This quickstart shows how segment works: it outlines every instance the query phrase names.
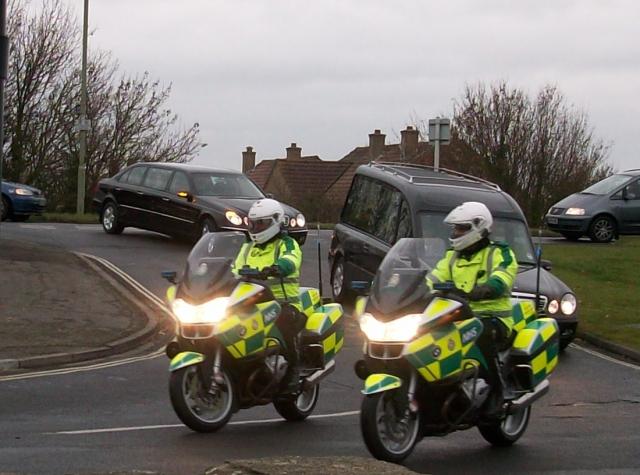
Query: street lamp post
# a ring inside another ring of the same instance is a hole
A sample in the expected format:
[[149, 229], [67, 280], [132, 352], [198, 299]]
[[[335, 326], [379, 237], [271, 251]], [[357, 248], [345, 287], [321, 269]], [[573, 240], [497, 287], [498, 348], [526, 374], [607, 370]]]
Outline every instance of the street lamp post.
[[81, 86], [80, 116], [75, 128], [79, 133], [79, 158], [78, 169], [77, 192], [77, 214], [84, 214], [85, 194], [86, 168], [85, 161], [87, 145], [87, 133], [90, 129], [90, 123], [87, 117], [87, 54], [88, 32], [88, 12], [89, 0], [84, 0], [83, 36], [82, 57]]
[[[6, 33], [7, 4], [6, 0], [0, 0], [0, 188], [3, 180], [3, 166], [4, 156], [3, 152], [4, 138], [4, 87], [7, 76], [8, 62], [9, 40]], [[4, 206], [3, 205], [0, 201], [0, 206]]]

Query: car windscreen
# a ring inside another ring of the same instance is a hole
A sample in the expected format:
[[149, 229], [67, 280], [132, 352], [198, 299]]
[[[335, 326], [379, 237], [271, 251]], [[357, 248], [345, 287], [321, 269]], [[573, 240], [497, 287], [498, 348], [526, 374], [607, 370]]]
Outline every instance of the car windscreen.
[[[518, 263], [523, 264], [531, 264], [535, 263], [535, 256], [533, 244], [526, 225], [524, 222], [516, 219], [498, 218], [494, 218], [494, 222], [490, 238], [494, 241], [503, 241], [508, 243], [514, 252]], [[419, 212], [419, 220], [422, 237], [441, 239], [444, 250], [449, 247], [449, 239], [451, 232], [451, 227], [444, 223], [445, 213], [431, 212]]]
[[626, 183], [632, 177], [629, 175], [620, 174], [616, 174], [608, 177], [592, 185], [581, 192], [582, 193], [600, 195], [606, 195], [614, 191], [618, 188]]
[[195, 194], [201, 196], [212, 196], [242, 198], [259, 199], [265, 197], [256, 185], [244, 175], [238, 174], [208, 173], [194, 173], [192, 176], [195, 189]]

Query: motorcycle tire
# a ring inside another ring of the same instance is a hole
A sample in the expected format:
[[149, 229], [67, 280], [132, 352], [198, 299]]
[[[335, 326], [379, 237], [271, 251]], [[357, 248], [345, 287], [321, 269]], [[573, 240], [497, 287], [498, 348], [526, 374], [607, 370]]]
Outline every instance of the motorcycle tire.
[[[177, 370], [170, 375], [169, 384], [170, 399], [175, 412], [183, 423], [194, 431], [206, 433], [214, 432], [225, 426], [235, 411], [237, 404], [237, 398], [233, 381], [227, 372], [222, 367], [221, 371], [224, 382], [222, 386], [205, 391], [202, 382], [198, 365], [192, 365]], [[218, 408], [211, 409], [215, 402]]]
[[528, 406], [513, 414], [507, 415], [501, 418], [491, 422], [483, 422], [477, 426], [483, 438], [494, 446], [503, 447], [511, 446], [524, 434], [527, 428], [531, 411], [531, 406]]
[[296, 397], [275, 399], [273, 403], [276, 410], [285, 420], [293, 422], [302, 421], [306, 419], [313, 412], [319, 397], [319, 385], [317, 384], [311, 388], [306, 390]]
[[387, 431], [392, 432], [387, 425], [381, 433], [381, 425], [392, 419], [397, 419], [393, 405], [391, 394], [387, 392], [370, 394], [363, 399], [361, 407], [360, 421], [362, 434], [365, 444], [370, 452], [376, 459], [398, 464], [410, 455], [419, 438], [420, 418], [420, 413], [410, 414], [406, 430], [404, 439], [398, 443], [387, 436]]

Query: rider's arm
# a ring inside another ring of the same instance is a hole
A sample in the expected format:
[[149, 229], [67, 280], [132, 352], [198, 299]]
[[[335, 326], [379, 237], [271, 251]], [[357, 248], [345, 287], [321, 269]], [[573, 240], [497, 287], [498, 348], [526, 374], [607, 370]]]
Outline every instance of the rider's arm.
[[510, 294], [512, 288], [516, 277], [518, 267], [514, 252], [505, 244], [501, 244], [491, 248], [490, 252], [493, 252], [493, 263], [488, 280], [483, 284], [475, 286], [473, 290], [469, 293], [469, 300], [485, 300], [497, 298]]
[[433, 284], [452, 280], [451, 271], [450, 261], [453, 255], [454, 251], [452, 250], [448, 250], [443, 258], [438, 262], [433, 270], [427, 274], [426, 279], [427, 286], [431, 289], [433, 289]]
[[280, 247], [280, 252], [279, 257], [275, 264], [280, 270], [282, 277], [288, 276], [300, 270], [302, 259], [302, 253], [297, 241], [287, 235], [281, 240]]
[[242, 246], [240, 250], [232, 267], [232, 271], [237, 277], [240, 269], [247, 263], [245, 261], [248, 254], [247, 247], [253, 245], [249, 242], [245, 242]]

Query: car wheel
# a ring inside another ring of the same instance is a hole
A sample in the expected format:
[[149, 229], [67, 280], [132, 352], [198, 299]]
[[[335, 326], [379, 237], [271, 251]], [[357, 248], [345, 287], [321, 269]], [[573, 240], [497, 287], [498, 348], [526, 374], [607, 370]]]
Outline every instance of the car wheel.
[[101, 215], [101, 221], [104, 231], [109, 234], [121, 234], [125, 227], [120, 224], [118, 211], [117, 207], [114, 202], [109, 201], [103, 208]]
[[575, 241], [579, 240], [582, 235], [581, 233], [571, 232], [564, 232], [562, 233], [561, 233], [564, 238], [571, 241]]
[[612, 241], [616, 234], [616, 225], [614, 221], [611, 217], [604, 215], [600, 216], [597, 216], [591, 223], [589, 231], [589, 236], [592, 241], [600, 243], [606, 243]]
[[5, 221], [10, 215], [11, 211], [11, 206], [9, 200], [4, 196], [2, 196], [0, 212], [1, 216], [1, 221]]
[[336, 302], [344, 303], [348, 300], [349, 296], [348, 283], [346, 279], [344, 260], [342, 256], [337, 256], [333, 264], [330, 277], [330, 281], [333, 297]]
[[215, 232], [217, 231], [217, 227], [215, 222], [212, 218], [208, 217], [206, 217], [201, 221], [200, 230], [200, 236], [202, 236], [208, 233]]

